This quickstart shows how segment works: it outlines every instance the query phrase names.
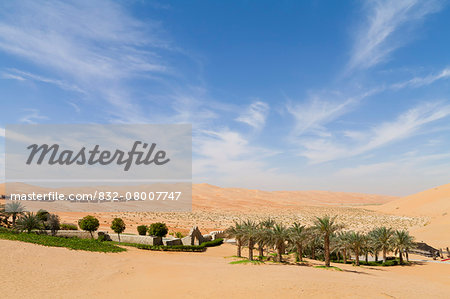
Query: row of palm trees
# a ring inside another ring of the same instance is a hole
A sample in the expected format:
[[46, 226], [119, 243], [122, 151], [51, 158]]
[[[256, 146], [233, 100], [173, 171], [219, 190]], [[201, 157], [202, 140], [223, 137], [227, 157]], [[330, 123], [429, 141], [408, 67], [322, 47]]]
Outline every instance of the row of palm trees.
[[360, 264], [359, 256], [364, 256], [368, 263], [368, 254], [373, 255], [378, 262], [378, 254], [382, 253], [384, 263], [386, 263], [388, 252], [399, 253], [400, 263], [403, 263], [403, 255], [408, 261], [408, 253], [414, 246], [414, 239], [406, 230], [394, 230], [390, 228], [382, 227], [376, 228], [366, 234], [353, 231], [343, 231], [344, 227], [336, 222], [336, 217], [325, 216], [316, 218], [310, 228], [295, 222], [292, 226], [287, 227], [270, 219], [259, 222], [248, 220], [236, 223], [226, 230], [228, 237], [236, 239], [237, 248], [237, 256], [241, 257], [242, 247], [245, 246], [249, 248], [248, 259], [253, 260], [253, 250], [257, 247], [260, 260], [264, 258], [264, 251], [275, 250], [277, 261], [282, 262], [282, 254], [286, 252], [295, 252], [297, 261], [302, 261], [306, 251], [311, 259], [316, 259], [318, 253], [323, 254], [325, 266], [330, 267], [330, 258], [332, 254], [338, 259], [342, 258], [345, 264], [353, 254], [356, 266]]

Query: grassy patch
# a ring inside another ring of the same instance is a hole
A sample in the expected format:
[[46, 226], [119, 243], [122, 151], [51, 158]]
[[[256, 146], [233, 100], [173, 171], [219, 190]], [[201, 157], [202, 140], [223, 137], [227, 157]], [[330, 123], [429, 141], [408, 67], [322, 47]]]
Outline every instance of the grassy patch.
[[80, 250], [96, 252], [121, 252], [127, 250], [110, 243], [106, 242], [101, 242], [96, 240], [90, 239], [82, 239], [74, 237], [70, 238], [58, 237], [47, 235], [40, 235], [33, 233], [17, 233], [10, 231], [4, 230], [0, 230], [0, 239], [3, 239], [31, 243], [45, 246], [54, 247], [61, 247], [68, 248], [74, 250]]
[[319, 265], [321, 266], [314, 266], [314, 268], [320, 268], [328, 270], [330, 270], [343, 271], [343, 270], [337, 267], [333, 266], [327, 267], [323, 265]]
[[259, 260], [253, 260], [251, 261], [247, 259], [241, 259], [243, 260], [233, 261], [228, 264], [255, 264], [259, 265], [260, 264], [264, 264], [264, 262]]

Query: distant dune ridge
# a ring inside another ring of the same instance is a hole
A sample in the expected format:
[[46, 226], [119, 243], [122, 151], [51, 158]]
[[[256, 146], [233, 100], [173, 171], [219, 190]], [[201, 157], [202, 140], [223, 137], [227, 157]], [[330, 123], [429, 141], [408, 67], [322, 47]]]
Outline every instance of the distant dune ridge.
[[450, 247], [450, 184], [440, 186], [389, 202], [383, 205], [370, 208], [376, 211], [397, 215], [414, 216], [426, 216], [430, 217], [430, 222], [423, 227], [417, 228], [412, 231], [413, 235], [420, 241], [425, 241], [429, 243], [443, 248]]
[[203, 183], [203, 184], [193, 184], [193, 208], [232, 210], [237, 210], [242, 211], [243, 208], [259, 208], [263, 207], [271, 209], [277, 209], [301, 205], [315, 205], [319, 206], [326, 205], [354, 205], [383, 204], [399, 198], [394, 196], [344, 192], [320, 191], [264, 191], [251, 189], [237, 188], [225, 188]]
[[[354, 205], [383, 204], [399, 198], [392, 196], [344, 192], [320, 191], [267, 191], [239, 188], [224, 188], [204, 183], [202, 184], [192, 184], [193, 208], [229, 210], [229, 211], [238, 210], [245, 208], [253, 208], [264, 207], [274, 209], [302, 205]], [[62, 193], [77, 192], [92, 192], [95, 190], [106, 190], [110, 189], [122, 192], [131, 188], [118, 186], [110, 187], [106, 186], [90, 187], [75, 187], [53, 188], [38, 187], [22, 183], [11, 183], [15, 189], [24, 192], [42, 192], [57, 191]], [[140, 185], [133, 187], [137, 191], [145, 191], [148, 185]], [[5, 194], [5, 184], [0, 184], [0, 194]]]

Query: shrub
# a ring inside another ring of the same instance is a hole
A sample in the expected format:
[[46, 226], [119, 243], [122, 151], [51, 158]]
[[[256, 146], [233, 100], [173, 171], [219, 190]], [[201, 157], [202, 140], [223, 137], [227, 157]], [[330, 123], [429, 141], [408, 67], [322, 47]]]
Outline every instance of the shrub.
[[63, 230], [78, 230], [78, 227], [74, 224], [67, 223], [64, 223], [60, 224], [60, 229]]
[[107, 238], [105, 234], [104, 233], [100, 233], [99, 231], [97, 241], [102, 242], [107, 241]]
[[37, 217], [39, 221], [44, 222], [48, 221], [50, 214], [48, 211], [41, 209], [36, 213], [36, 217]]
[[210, 247], [221, 246], [219, 245], [223, 244], [223, 239], [221, 238], [217, 239], [216, 239], [212, 241], [204, 242], [200, 245], [206, 247]]
[[54, 214], [49, 214], [48, 219], [46, 224], [51, 231], [51, 233], [54, 237], [55, 236], [57, 231], [60, 230], [60, 220], [58, 215]]
[[147, 229], [148, 229], [146, 225], [141, 225], [137, 227], [138, 234], [141, 235], [146, 235], [147, 231]]
[[89, 215], [88, 215], [78, 221], [78, 224], [81, 229], [89, 232], [91, 236], [92, 239], [93, 237], [93, 232], [97, 230], [99, 227], [99, 220], [93, 216]]
[[21, 217], [17, 222], [18, 228], [22, 231], [27, 230], [28, 234], [29, 232], [30, 234], [31, 230], [40, 228], [40, 223], [39, 219], [36, 215], [36, 214], [29, 212], [22, 216]]
[[150, 236], [163, 237], [168, 233], [168, 229], [165, 223], [163, 223], [157, 222], [159, 223], [155, 223], [151, 224], [149, 228], [148, 227], [148, 232]]
[[175, 232], [175, 234], [174, 234], [176, 238], [180, 238], [180, 239], [184, 237], [184, 235], [180, 232]]
[[114, 218], [111, 225], [111, 228], [116, 234], [117, 232], [119, 241], [120, 243], [120, 233], [122, 233], [126, 228], [126, 226], [124, 222], [121, 218]]

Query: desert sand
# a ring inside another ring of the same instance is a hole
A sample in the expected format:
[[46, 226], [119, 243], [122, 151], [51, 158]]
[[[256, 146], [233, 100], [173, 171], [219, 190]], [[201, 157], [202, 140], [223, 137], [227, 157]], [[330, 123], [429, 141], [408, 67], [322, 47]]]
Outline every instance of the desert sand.
[[379, 206], [369, 207], [372, 210], [388, 214], [411, 217], [411, 216], [428, 217], [428, 221], [422, 226], [418, 226], [411, 229], [411, 233], [420, 241], [424, 241], [438, 248], [443, 248], [450, 247], [450, 184], [437, 187], [415, 194], [398, 199]]
[[450, 291], [449, 264], [426, 263], [400, 267], [354, 267], [350, 265], [338, 265], [343, 271], [319, 269], [311, 267], [320, 263], [314, 261], [308, 266], [269, 264], [259, 265], [229, 264], [235, 251], [235, 247], [227, 244], [209, 249], [203, 253], [177, 253], [142, 251], [130, 247], [128, 252], [113, 254], [96, 253], [70, 250], [62, 248], [49, 248], [32, 244], [0, 240], [0, 246], [2, 253], [2, 270], [0, 274], [2, 298], [85, 298], [89, 297], [110, 298], [146, 298], [165, 297], [202, 298], [220, 296], [227, 298], [294, 298], [299, 297], [332, 298], [447, 298]]
[[[53, 298], [107, 297], [111, 298], [126, 297], [146, 298], [151, 297], [168, 297], [203, 298], [217, 295], [236, 298], [271, 298], [275, 297], [292, 298], [302, 296], [324, 298], [447, 298], [450, 291], [450, 264], [432, 262], [414, 262], [412, 266], [389, 267], [354, 267], [350, 265], [335, 264], [344, 271], [329, 270], [313, 268], [321, 262], [308, 260], [308, 265], [283, 265], [267, 263], [263, 265], [229, 264], [235, 252], [235, 246], [227, 244], [207, 250], [203, 253], [179, 253], [144, 251], [129, 247], [128, 252], [108, 254], [68, 250], [64, 248], [53, 248], [18, 242], [0, 240], [2, 259], [0, 275], [2, 298], [24, 297], [29, 298], [48, 297]], [[309, 224], [315, 216], [337, 215], [339, 222], [345, 224], [346, 228], [365, 231], [380, 225], [410, 229], [417, 238], [435, 246], [449, 246], [448, 227], [448, 209], [450, 184], [403, 198], [388, 197], [373, 195], [350, 194], [318, 191], [270, 192], [232, 188], [222, 188], [201, 183], [193, 188], [193, 213], [94, 213], [101, 220], [101, 229], [108, 230], [112, 217], [123, 217], [128, 226], [126, 232], [135, 233], [137, 224], [147, 224], [157, 221], [167, 222], [170, 230], [185, 232], [195, 224], [203, 231], [224, 229], [237, 220], [246, 218], [257, 219], [271, 217], [286, 224], [296, 221]], [[88, 213], [59, 213], [63, 221], [74, 223]], [[427, 260], [423, 257], [411, 256], [412, 259]]]

